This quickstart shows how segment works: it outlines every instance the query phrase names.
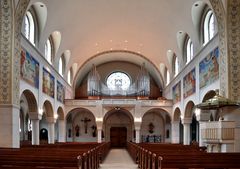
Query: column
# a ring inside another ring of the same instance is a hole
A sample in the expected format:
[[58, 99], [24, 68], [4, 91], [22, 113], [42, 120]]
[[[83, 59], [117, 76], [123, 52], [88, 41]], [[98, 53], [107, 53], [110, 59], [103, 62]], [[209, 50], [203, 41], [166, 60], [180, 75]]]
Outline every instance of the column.
[[0, 106], [0, 147], [4, 147], [19, 148], [20, 146], [20, 140], [19, 121], [19, 108], [12, 106]]
[[136, 117], [134, 118], [135, 132], [135, 138], [136, 136], [135, 141], [136, 143], [140, 143], [141, 139], [140, 141], [140, 132], [142, 120], [140, 117]]
[[55, 142], [55, 130], [54, 126], [55, 128], [55, 123], [53, 122], [49, 122], [48, 125], [48, 143], [50, 144], [54, 144]]
[[58, 142], [66, 142], [66, 130], [64, 129], [66, 129], [65, 125], [65, 121], [63, 120], [58, 120], [58, 133], [59, 131], [58, 138]]
[[180, 134], [179, 131], [180, 133], [179, 124], [181, 122], [177, 121], [173, 121], [171, 125], [172, 139], [172, 143], [179, 143], [179, 139], [181, 138], [179, 138]]
[[134, 142], [139, 143], [140, 143], [140, 129], [135, 129], [135, 133], [136, 141]]
[[39, 119], [33, 119], [31, 120], [32, 122], [32, 145], [39, 145]]
[[190, 125], [192, 121], [192, 119], [190, 118], [186, 118], [182, 120], [182, 123], [184, 127], [184, 145], [189, 145], [190, 143]]
[[102, 129], [97, 129], [98, 132], [97, 137], [98, 137], [97, 141], [98, 143], [102, 143]]

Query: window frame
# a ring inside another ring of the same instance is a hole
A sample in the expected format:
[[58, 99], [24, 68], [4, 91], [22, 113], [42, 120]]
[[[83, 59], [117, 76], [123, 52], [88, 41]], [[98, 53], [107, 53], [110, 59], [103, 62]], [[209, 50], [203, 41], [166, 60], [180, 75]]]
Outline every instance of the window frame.
[[[36, 46], [36, 40], [37, 24], [34, 13], [32, 10], [28, 10], [25, 15], [24, 17], [23, 24], [23, 31], [22, 31], [24, 35], [33, 46]], [[27, 27], [29, 28], [26, 28], [26, 19], [28, 21], [28, 25]], [[28, 29], [28, 33], [26, 33], [26, 29]]]
[[[215, 35], [216, 35], [217, 31], [216, 19], [214, 13], [212, 9], [208, 8], [203, 12], [202, 26], [201, 30], [202, 36], [202, 43], [204, 47]], [[211, 20], [213, 20], [212, 24], [211, 21]]]
[[131, 76], [127, 73], [122, 71], [116, 71], [118, 70], [114, 71], [110, 73], [109, 74], [106, 78], [105, 83], [107, 87], [111, 90], [116, 90], [118, 89], [109, 88], [108, 83], [108, 81], [109, 77], [113, 75], [113, 74], [120, 73], [126, 75], [127, 78], [128, 76], [129, 81], [129, 85], [127, 89], [120, 89], [122, 90], [126, 90], [131, 86], [132, 82]]

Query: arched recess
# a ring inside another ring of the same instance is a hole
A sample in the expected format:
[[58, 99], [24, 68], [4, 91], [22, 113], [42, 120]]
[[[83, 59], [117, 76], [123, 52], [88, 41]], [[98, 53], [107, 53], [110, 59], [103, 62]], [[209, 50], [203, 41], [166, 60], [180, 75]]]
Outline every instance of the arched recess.
[[57, 140], [59, 142], [64, 142], [65, 140], [65, 123], [64, 116], [64, 112], [62, 107], [58, 107], [57, 112], [57, 120], [55, 124], [55, 140]]
[[31, 141], [32, 133], [32, 128], [31, 119], [36, 119], [36, 118], [38, 115], [38, 107], [36, 99], [33, 93], [29, 90], [24, 90], [21, 95], [20, 100], [20, 141]]
[[128, 110], [121, 108], [117, 107], [108, 111], [105, 115], [103, 119], [103, 136], [105, 141], [109, 141], [111, 142], [111, 146], [116, 147], [122, 147], [126, 146], [126, 141], [132, 141], [134, 137], [134, 120], [132, 115]]
[[97, 140], [97, 132], [96, 119], [94, 115], [90, 110], [83, 108], [77, 108], [68, 112], [67, 116], [66, 117], [66, 127], [67, 139], [66, 137], [67, 142], [73, 142], [71, 141], [78, 142], [96, 142]]
[[186, 106], [184, 115], [184, 119], [191, 119], [190, 130], [190, 142], [195, 141], [193, 142], [197, 141], [198, 143], [199, 139], [199, 123], [196, 118], [196, 115], [194, 111], [195, 111], [195, 105], [193, 101], [189, 101]]
[[155, 109], [151, 109], [144, 113], [144, 114], [142, 117], [141, 131], [140, 132], [141, 138], [141, 142], [170, 142], [171, 138], [171, 118], [169, 114], [169, 113], [162, 109], [158, 108], [153, 108]]
[[40, 134], [40, 144], [51, 143], [53, 143], [55, 139], [54, 128], [54, 116], [53, 107], [50, 101], [46, 100], [43, 105], [43, 110], [42, 119], [41, 119], [39, 124]]

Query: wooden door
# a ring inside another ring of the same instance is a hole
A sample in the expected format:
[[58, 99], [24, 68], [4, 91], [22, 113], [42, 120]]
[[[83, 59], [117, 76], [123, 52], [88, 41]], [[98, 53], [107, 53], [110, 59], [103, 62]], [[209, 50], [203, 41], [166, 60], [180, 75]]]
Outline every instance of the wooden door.
[[127, 131], [126, 127], [111, 127], [110, 132], [110, 136], [111, 146], [114, 147], [124, 147], [126, 146], [127, 136]]

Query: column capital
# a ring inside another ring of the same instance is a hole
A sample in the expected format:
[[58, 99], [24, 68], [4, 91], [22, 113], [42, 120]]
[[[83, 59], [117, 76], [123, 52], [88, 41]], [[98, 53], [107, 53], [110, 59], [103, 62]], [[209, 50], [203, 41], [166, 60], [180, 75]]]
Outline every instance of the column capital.
[[42, 115], [37, 112], [29, 112], [29, 118], [32, 120], [41, 120], [42, 119]]
[[53, 117], [46, 117], [46, 121], [49, 123], [56, 123], [56, 119]]
[[184, 118], [180, 121], [182, 121], [182, 124], [191, 124], [192, 122], [192, 118]]

